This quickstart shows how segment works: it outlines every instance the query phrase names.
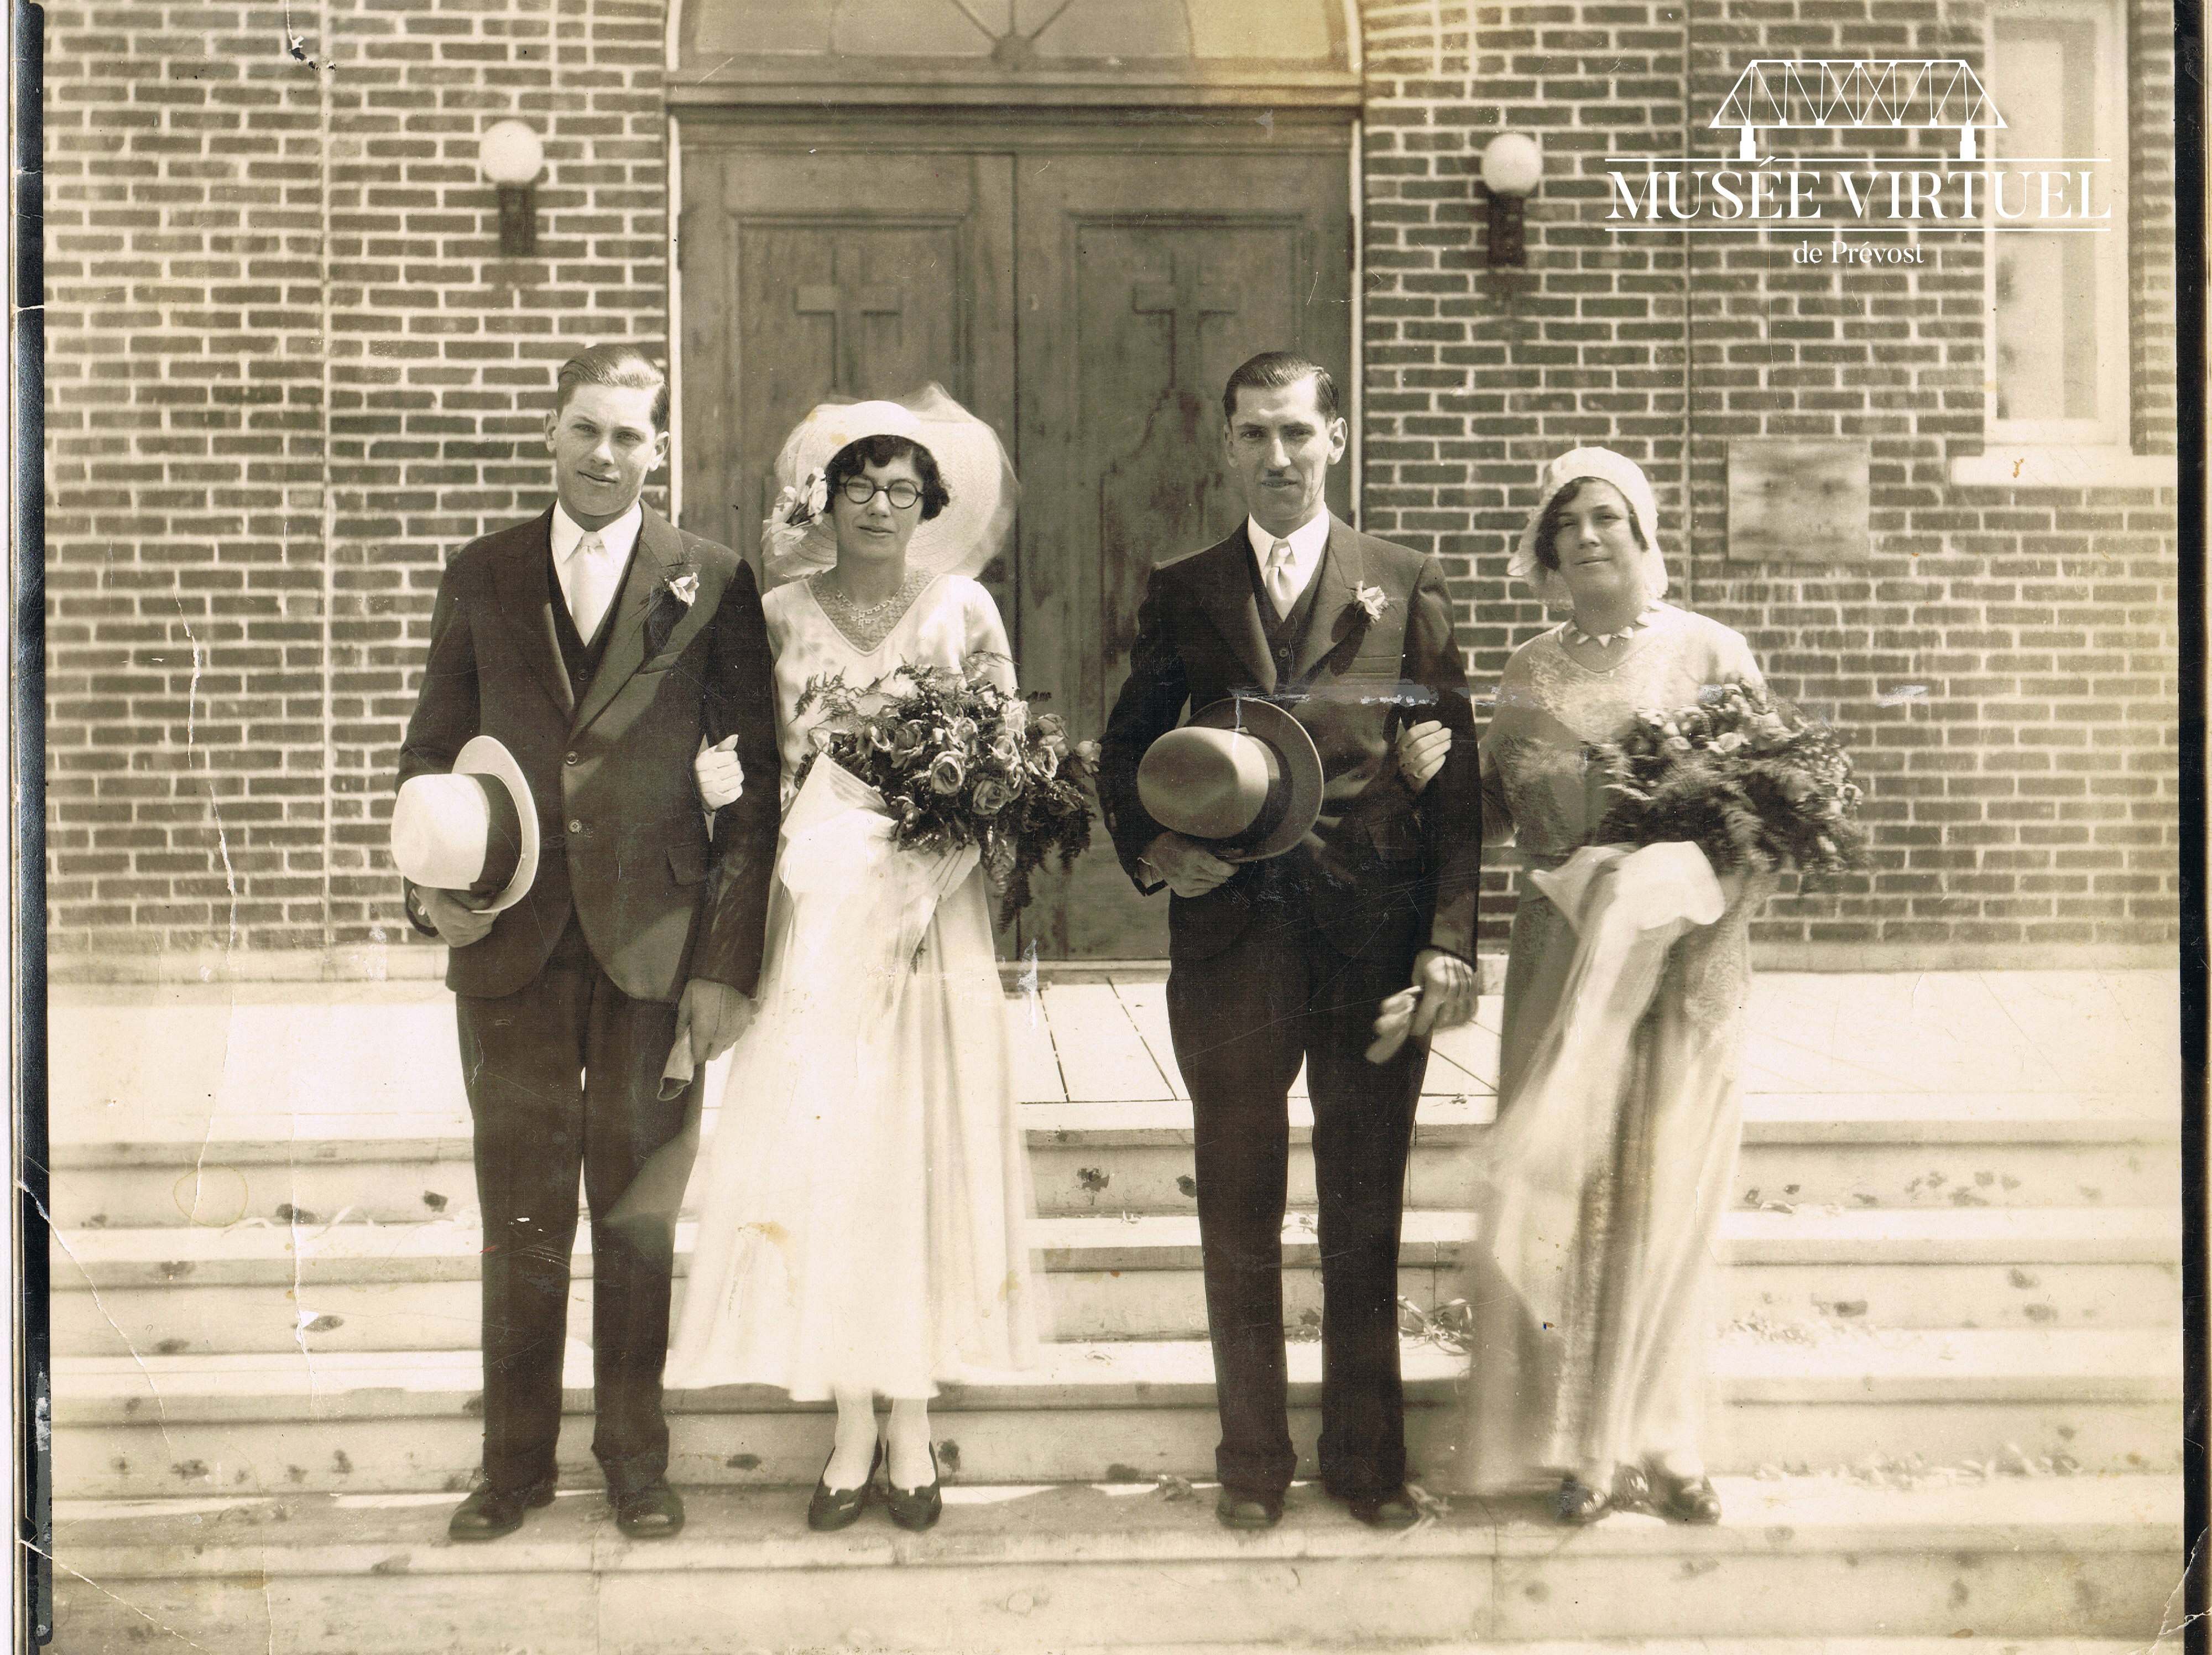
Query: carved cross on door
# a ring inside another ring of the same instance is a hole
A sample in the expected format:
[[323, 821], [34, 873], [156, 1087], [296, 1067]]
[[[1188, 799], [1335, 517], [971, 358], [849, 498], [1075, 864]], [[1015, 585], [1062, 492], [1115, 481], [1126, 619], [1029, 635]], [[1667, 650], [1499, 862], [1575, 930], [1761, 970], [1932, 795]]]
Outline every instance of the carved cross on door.
[[1133, 307], [1139, 313], [1169, 314], [1171, 347], [1171, 387], [1199, 391], [1200, 332], [1203, 318], [1209, 314], [1236, 314], [1240, 305], [1226, 288], [1204, 286], [1200, 259], [1171, 256], [1170, 282], [1138, 283], [1133, 290]]
[[825, 314], [832, 318], [832, 353], [835, 378], [832, 390], [861, 395], [864, 339], [863, 317], [872, 314], [902, 314], [902, 298], [897, 287], [881, 285], [852, 287], [826, 284], [805, 284], [796, 289], [796, 310], [802, 314]]

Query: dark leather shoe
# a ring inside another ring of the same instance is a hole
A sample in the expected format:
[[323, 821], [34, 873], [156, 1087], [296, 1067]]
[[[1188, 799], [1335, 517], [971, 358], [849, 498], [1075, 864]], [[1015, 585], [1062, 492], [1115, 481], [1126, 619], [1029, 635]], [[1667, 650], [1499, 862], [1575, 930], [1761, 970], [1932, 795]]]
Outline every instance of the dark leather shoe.
[[1419, 1522], [1420, 1514], [1407, 1490], [1402, 1486], [1381, 1493], [1343, 1497], [1352, 1516], [1364, 1524], [1381, 1530], [1398, 1530], [1410, 1528]]
[[550, 1477], [519, 1489], [501, 1490], [487, 1484], [473, 1490], [449, 1518], [448, 1536], [452, 1541], [470, 1543], [495, 1540], [521, 1527], [527, 1509], [544, 1507], [553, 1500], [556, 1488]]
[[1588, 1526], [1609, 1514], [1614, 1506], [1608, 1494], [1590, 1487], [1571, 1474], [1563, 1480], [1558, 1497], [1557, 1513], [1561, 1522], [1571, 1526]]
[[834, 1490], [819, 1479], [805, 1515], [809, 1529], [826, 1533], [848, 1527], [860, 1518], [872, 1496], [876, 1472], [883, 1462], [884, 1451], [882, 1441], [878, 1439], [866, 1478], [860, 1488], [849, 1490]]
[[1224, 1527], [1242, 1530], [1263, 1530], [1273, 1528], [1280, 1522], [1283, 1512], [1282, 1497], [1267, 1498], [1223, 1486], [1217, 1500], [1216, 1517]]
[[926, 1487], [908, 1490], [887, 1483], [884, 1499], [892, 1520], [902, 1528], [916, 1531], [927, 1530], [937, 1522], [943, 1508], [939, 1469], [933, 1444], [930, 1448], [933, 1479]]
[[631, 1539], [658, 1539], [672, 1537], [683, 1529], [686, 1518], [682, 1500], [664, 1479], [647, 1487], [622, 1494], [609, 1493], [619, 1531]]

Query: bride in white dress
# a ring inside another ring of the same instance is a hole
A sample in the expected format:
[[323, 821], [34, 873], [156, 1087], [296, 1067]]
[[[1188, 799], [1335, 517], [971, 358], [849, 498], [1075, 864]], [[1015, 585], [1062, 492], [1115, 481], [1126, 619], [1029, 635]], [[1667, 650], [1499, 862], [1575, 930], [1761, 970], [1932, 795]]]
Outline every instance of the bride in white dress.
[[[957, 671], [981, 651], [1003, 688], [1014, 688], [1009, 641], [991, 596], [957, 568], [981, 567], [1012, 508], [1000, 490], [1004, 453], [986, 427], [936, 393], [921, 418], [900, 404], [823, 405], [785, 445], [786, 480], [826, 473], [826, 505], [809, 535], [779, 531], [772, 573], [815, 567], [764, 600], [773, 649], [786, 815], [756, 1020], [738, 1049], [702, 1172], [698, 1232], [665, 1383], [680, 1387], [763, 1383], [838, 1407], [835, 1443], [808, 1512], [811, 1527], [842, 1529], [878, 1497], [903, 1527], [927, 1528], [942, 1509], [926, 1406], [939, 1382], [1034, 1361], [1036, 1318], [1026, 1231], [1032, 1204], [984, 879], [972, 850], [942, 856], [892, 848], [872, 796], [825, 765], [792, 798], [822, 707], [798, 707], [811, 678], [836, 673], [857, 690], [921, 663]], [[727, 756], [702, 755], [702, 788], [710, 800], [730, 793]], [[887, 1433], [878, 1439], [874, 1397], [891, 1400]]]

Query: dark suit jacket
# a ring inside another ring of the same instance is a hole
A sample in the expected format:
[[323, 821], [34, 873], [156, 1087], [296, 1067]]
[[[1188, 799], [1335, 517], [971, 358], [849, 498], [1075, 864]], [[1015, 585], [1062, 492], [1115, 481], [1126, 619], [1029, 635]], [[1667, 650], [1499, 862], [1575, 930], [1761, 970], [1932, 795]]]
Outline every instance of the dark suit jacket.
[[[536, 977], [574, 912], [598, 961], [632, 998], [674, 1001], [690, 977], [708, 977], [751, 993], [758, 976], [779, 814], [772, 664], [757, 585], [750, 567], [731, 550], [682, 532], [647, 509], [629, 574], [617, 599], [599, 668], [577, 698], [561, 656], [551, 605], [563, 600], [548, 570], [551, 508], [539, 517], [474, 541], [453, 556], [441, 580], [422, 690], [400, 752], [399, 779], [449, 770], [461, 745], [479, 733], [497, 738], [515, 757], [529, 781], [545, 843], [532, 891], [477, 943], [451, 951], [447, 983], [459, 994], [510, 994]], [[709, 842], [691, 764], [702, 734], [715, 742], [734, 732], [746, 783], [742, 798], [719, 812]], [[696, 596], [686, 609], [668, 588], [685, 574], [697, 575]]]
[[[1125, 870], [1149, 891], [1138, 862], [1162, 828], [1144, 809], [1136, 788], [1136, 769], [1150, 743], [1193, 711], [1233, 695], [1265, 697], [1285, 707], [1313, 735], [1327, 778], [1321, 823], [1278, 867], [1254, 863], [1201, 898], [1170, 900], [1170, 955], [1203, 959], [1234, 944], [1277, 881], [1293, 872], [1306, 874], [1318, 926], [1340, 952], [1372, 958], [1434, 946], [1473, 961], [1480, 857], [1480, 816], [1471, 708], [1441, 570], [1434, 558], [1358, 532], [1334, 516], [1303, 649], [1285, 672], [1270, 658], [1251, 574], [1251, 548], [1242, 524], [1224, 542], [1154, 569], [1140, 611], [1130, 671], [1102, 742], [1099, 787], [1106, 818]], [[1454, 732], [1451, 756], [1418, 801], [1398, 771], [1394, 741], [1400, 725], [1434, 717]], [[1363, 587], [1379, 590], [1386, 602], [1372, 620], [1354, 595]]]

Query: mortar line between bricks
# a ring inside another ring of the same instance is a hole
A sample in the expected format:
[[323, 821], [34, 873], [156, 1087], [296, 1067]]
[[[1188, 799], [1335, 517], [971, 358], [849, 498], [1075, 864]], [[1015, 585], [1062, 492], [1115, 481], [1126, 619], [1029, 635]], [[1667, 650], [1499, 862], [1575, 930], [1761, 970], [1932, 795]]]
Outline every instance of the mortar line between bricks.
[[334, 69], [330, 0], [318, 0], [319, 66], [313, 68], [317, 81], [319, 130], [319, 348], [320, 361], [319, 522], [322, 572], [320, 631], [323, 775], [321, 868], [323, 948], [326, 958], [336, 949], [335, 826], [337, 802], [331, 783], [336, 775], [334, 624], [337, 556], [332, 459], [331, 259], [331, 77]]

